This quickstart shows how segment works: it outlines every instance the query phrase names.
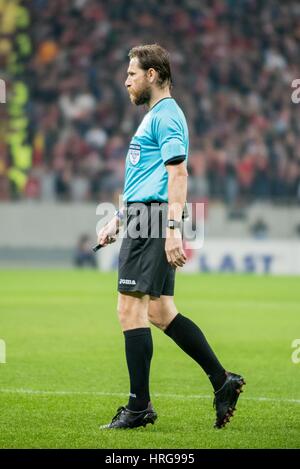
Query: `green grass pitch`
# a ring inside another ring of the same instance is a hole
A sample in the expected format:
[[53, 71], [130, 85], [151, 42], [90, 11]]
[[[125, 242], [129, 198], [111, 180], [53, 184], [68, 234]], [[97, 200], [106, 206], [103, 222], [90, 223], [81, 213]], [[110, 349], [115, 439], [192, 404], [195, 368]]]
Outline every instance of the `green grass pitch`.
[[214, 416], [210, 384], [201, 369], [161, 332], [153, 328], [154, 352], [151, 373], [151, 386], [152, 400], [159, 417], [155, 425], [128, 431], [99, 431], [98, 426], [109, 421], [119, 405], [125, 404], [128, 391], [128, 382], [123, 339], [116, 316], [116, 275], [89, 271], [4, 271], [0, 272], [0, 339], [5, 340], [7, 352], [6, 363], [0, 365], [0, 448], [264, 448], [300, 448], [300, 365], [291, 361], [293, 340], [300, 337], [300, 297], [299, 278], [285, 277], [213, 275], [177, 275], [176, 298], [179, 311], [193, 319], [202, 329], [226, 368], [244, 374], [247, 384], [238, 404], [237, 412], [229, 425], [223, 430], [213, 430]]

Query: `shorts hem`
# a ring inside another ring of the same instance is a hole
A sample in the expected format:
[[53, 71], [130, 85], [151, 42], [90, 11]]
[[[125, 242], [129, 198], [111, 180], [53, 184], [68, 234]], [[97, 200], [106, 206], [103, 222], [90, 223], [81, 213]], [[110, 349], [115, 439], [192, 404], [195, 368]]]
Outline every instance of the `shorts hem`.
[[151, 296], [158, 297], [158, 299], [161, 295], [161, 293], [156, 292], [158, 291], [153, 291], [146, 288], [126, 288], [120, 288], [119, 286], [118, 291], [118, 292], [123, 293], [139, 292], [145, 294], [147, 294]]

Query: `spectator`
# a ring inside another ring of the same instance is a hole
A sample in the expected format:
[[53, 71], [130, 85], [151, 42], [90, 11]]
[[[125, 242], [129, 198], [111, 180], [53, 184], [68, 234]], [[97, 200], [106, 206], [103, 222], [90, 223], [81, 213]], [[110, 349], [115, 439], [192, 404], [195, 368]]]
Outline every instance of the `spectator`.
[[91, 241], [89, 236], [87, 235], [82, 235], [80, 239], [79, 240], [78, 245], [75, 252], [74, 258], [74, 262], [75, 266], [80, 268], [85, 267], [96, 268], [97, 266], [95, 255], [91, 250]]

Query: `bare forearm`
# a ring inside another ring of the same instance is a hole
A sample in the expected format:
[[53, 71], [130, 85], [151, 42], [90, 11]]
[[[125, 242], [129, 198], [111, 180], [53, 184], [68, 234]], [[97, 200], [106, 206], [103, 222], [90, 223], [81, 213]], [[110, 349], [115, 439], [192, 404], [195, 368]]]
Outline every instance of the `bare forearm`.
[[[179, 222], [182, 220], [182, 214], [186, 200], [187, 192], [187, 171], [184, 163], [175, 167], [167, 167], [168, 173], [168, 197], [169, 201], [168, 208], [168, 220], [175, 220]], [[184, 265], [186, 261], [186, 256], [183, 249], [183, 244], [181, 230], [177, 228], [172, 229], [169, 226], [166, 230], [166, 239], [165, 248], [167, 259], [171, 266], [176, 268]]]
[[175, 174], [169, 174], [168, 189], [168, 198], [169, 202], [168, 207], [168, 219], [180, 221], [182, 218], [182, 214], [184, 206], [187, 196], [187, 174], [179, 174], [173, 173]]

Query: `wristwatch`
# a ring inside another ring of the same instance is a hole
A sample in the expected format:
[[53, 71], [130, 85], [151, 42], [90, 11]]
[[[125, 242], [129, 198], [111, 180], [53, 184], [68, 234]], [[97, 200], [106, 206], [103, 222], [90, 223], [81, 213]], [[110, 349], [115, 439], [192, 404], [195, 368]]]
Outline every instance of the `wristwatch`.
[[173, 229], [173, 230], [177, 228], [180, 229], [181, 227], [181, 223], [180, 221], [172, 220], [168, 220], [167, 222], [167, 226], [169, 229]]

